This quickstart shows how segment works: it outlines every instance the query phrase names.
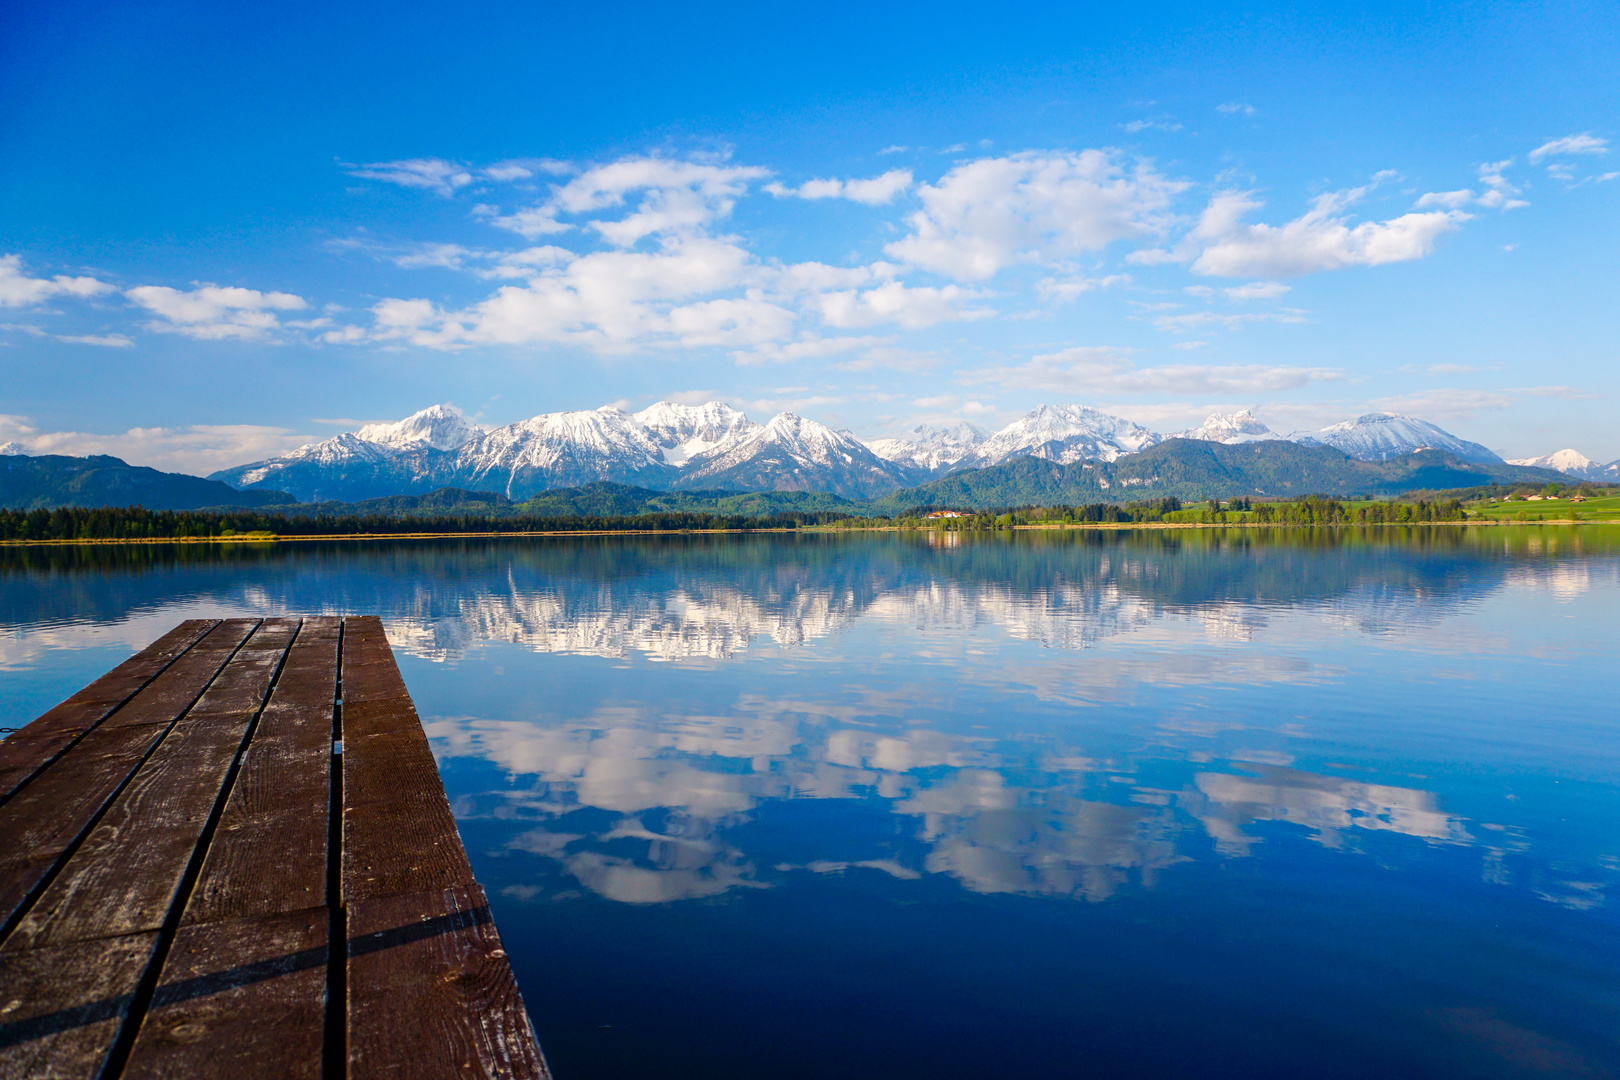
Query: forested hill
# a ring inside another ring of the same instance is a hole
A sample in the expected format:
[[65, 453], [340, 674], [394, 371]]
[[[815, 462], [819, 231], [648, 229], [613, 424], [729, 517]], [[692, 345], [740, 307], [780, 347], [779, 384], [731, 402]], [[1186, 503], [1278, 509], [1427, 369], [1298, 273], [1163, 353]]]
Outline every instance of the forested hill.
[[728, 516], [768, 516], [781, 513], [856, 512], [866, 507], [829, 493], [789, 491], [745, 492], [726, 490], [669, 492], [609, 482], [597, 482], [577, 487], [550, 490], [518, 503], [498, 493], [445, 488], [423, 495], [398, 495], [353, 502], [325, 502], [277, 508], [289, 513], [318, 516], [385, 516], [418, 517], [449, 514], [486, 517], [581, 518], [631, 517], [649, 514], [704, 514]]
[[984, 469], [959, 473], [873, 501], [873, 508], [884, 513], [924, 505], [987, 507], [1026, 505], [1067, 505], [1174, 497], [1188, 502], [1216, 498], [1292, 498], [1308, 494], [1385, 496], [1418, 489], [1437, 490], [1493, 484], [1567, 482], [1570, 478], [1551, 470], [1499, 464], [1471, 464], [1446, 451], [1424, 450], [1382, 462], [1363, 462], [1333, 448], [1282, 441], [1267, 441], [1230, 445], [1199, 440], [1173, 439], [1111, 462], [1060, 463], [1028, 457]]
[[190, 510], [207, 507], [267, 507], [293, 503], [292, 497], [280, 491], [240, 491], [224, 483], [184, 474], [168, 473], [144, 466], [132, 466], [119, 458], [110, 456], [0, 455], [0, 507], [35, 509], [69, 506], [98, 507], [138, 505], [157, 510]]

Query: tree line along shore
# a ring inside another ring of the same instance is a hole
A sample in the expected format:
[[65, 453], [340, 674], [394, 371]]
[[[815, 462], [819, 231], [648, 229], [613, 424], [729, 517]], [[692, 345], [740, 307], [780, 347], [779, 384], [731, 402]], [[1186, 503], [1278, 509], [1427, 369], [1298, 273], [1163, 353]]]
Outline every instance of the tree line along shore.
[[272, 509], [152, 510], [141, 507], [62, 507], [30, 510], [0, 509], [0, 543], [225, 541], [238, 542], [302, 539], [697, 532], [766, 532], [790, 530], [931, 530], [958, 532], [1037, 528], [1361, 526], [1455, 523], [1620, 522], [1620, 489], [1550, 484], [1541, 490], [1473, 489], [1459, 492], [1415, 493], [1407, 499], [1340, 499], [1314, 495], [1292, 500], [1263, 500], [1246, 497], [1187, 504], [1173, 497], [1133, 502], [1050, 506], [968, 507], [924, 506], [882, 515], [828, 509], [781, 510], [758, 514], [687, 511], [595, 515], [510, 513], [439, 511], [407, 513], [284, 513]]

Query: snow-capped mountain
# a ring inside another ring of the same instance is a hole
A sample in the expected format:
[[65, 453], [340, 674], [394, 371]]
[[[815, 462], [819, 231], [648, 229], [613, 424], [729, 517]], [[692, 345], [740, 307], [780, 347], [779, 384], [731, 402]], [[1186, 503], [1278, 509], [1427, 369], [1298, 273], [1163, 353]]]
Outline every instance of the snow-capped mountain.
[[786, 411], [773, 418], [771, 422], [735, 444], [691, 461], [675, 486], [686, 488], [825, 491], [853, 498], [880, 496], [918, 481], [924, 475], [917, 469], [881, 458], [857, 439]]
[[373, 497], [379, 494], [422, 493], [439, 486], [426, 479], [433, 474], [432, 458], [441, 454], [430, 447], [403, 450], [362, 440], [357, 433], [347, 432], [333, 438], [305, 445], [282, 456], [215, 472], [208, 477], [241, 489], [283, 490], [303, 501], [349, 501]]
[[1076, 405], [1044, 406], [1038, 407], [985, 441], [970, 455], [957, 463], [956, 469], [988, 467], [1021, 457], [1032, 456], [1067, 464], [1089, 460], [1113, 461], [1121, 455], [1140, 451], [1163, 441], [1164, 437], [1132, 422], [1089, 407]]
[[0, 445], [0, 456], [14, 456], [27, 455], [28, 451], [25, 445], [16, 441], [10, 441]]
[[1245, 409], [1236, 413], [1228, 414], [1215, 413], [1209, 416], [1201, 426], [1176, 433], [1167, 437], [1201, 440], [1231, 444], [1265, 440], [1283, 440], [1284, 436], [1272, 430], [1252, 414], [1251, 410]]
[[1599, 481], [1611, 481], [1620, 476], [1620, 460], [1604, 465], [1590, 459], [1574, 449], [1564, 449], [1548, 454], [1528, 459], [1509, 459], [1508, 464], [1552, 469], [1579, 479]]
[[964, 422], [949, 428], [937, 428], [927, 424], [865, 443], [871, 451], [883, 459], [935, 473], [950, 468], [973, 452], [990, 437], [990, 432], [970, 423]]
[[599, 409], [551, 413], [488, 431], [454, 451], [446, 484], [473, 490], [500, 491], [509, 498], [520, 500], [550, 488], [575, 486], [603, 479], [652, 488], [667, 487], [675, 472], [663, 460], [662, 449], [649, 431], [623, 410], [607, 406]]
[[415, 449], [425, 446], [444, 451], [456, 449], [483, 433], [483, 429], [467, 420], [465, 416], [452, 406], [441, 404], [422, 410], [403, 420], [393, 423], [376, 423], [363, 426], [353, 434], [359, 439], [376, 445], [397, 449]]
[[742, 413], [718, 401], [698, 406], [687, 406], [661, 401], [633, 415], [635, 421], [648, 431], [660, 448], [663, 461], [672, 466], [679, 466], [696, 457], [715, 453], [759, 430], [761, 426]]
[[1502, 459], [1486, 447], [1457, 437], [1431, 423], [1409, 416], [1381, 412], [1368, 414], [1314, 431], [1296, 432], [1288, 436], [1291, 441], [1332, 446], [1358, 459], [1369, 461], [1383, 461], [1422, 449], [1444, 450], [1472, 463], [1502, 463]]

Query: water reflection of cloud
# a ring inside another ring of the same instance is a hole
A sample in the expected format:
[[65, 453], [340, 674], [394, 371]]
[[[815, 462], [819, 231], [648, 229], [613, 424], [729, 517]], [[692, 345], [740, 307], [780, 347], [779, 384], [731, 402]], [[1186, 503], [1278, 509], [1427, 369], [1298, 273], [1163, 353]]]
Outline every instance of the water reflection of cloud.
[[[552, 862], [585, 888], [605, 898], [634, 903], [667, 902], [774, 884], [736, 838], [737, 827], [756, 819], [763, 803], [787, 800], [848, 800], [895, 822], [887, 832], [900, 847], [881, 859], [841, 850], [847, 834], [829, 831], [819, 856], [798, 866], [823, 874], [865, 866], [905, 880], [921, 872], [952, 877], [970, 891], [1106, 899], [1131, 882], [1150, 889], [1166, 869], [1201, 856], [1197, 837], [1212, 839], [1217, 857], [1248, 857], [1259, 840], [1245, 830], [1259, 822], [1281, 822], [1308, 830], [1328, 848], [1354, 829], [1398, 834], [1431, 843], [1472, 844], [1461, 819], [1443, 810], [1434, 792], [1300, 771], [1279, 751], [1255, 750], [1238, 770], [1198, 770], [1181, 789], [1144, 786], [1116, 760], [1105, 765], [1069, 746], [1036, 752], [983, 735], [961, 735], [918, 726], [892, 731], [829, 724], [805, 701], [775, 707], [756, 696], [744, 710], [716, 715], [660, 716], [631, 706], [600, 710], [577, 722], [547, 724], [440, 718], [426, 724], [442, 757], [477, 756], [505, 771], [514, 783], [474, 799], [491, 816], [531, 821], [508, 847]], [[1545, 897], [1572, 906], [1601, 893], [1567, 877], [1538, 886]], [[580, 830], [580, 811], [610, 811], [613, 825]], [[457, 814], [478, 816], [470, 803]]]
[[1276, 766], [1256, 765], [1252, 776], [1210, 772], [1199, 773], [1195, 779], [1198, 798], [1188, 800], [1188, 809], [1197, 816], [1224, 855], [1248, 855], [1257, 841], [1242, 831], [1245, 826], [1260, 821], [1287, 822], [1313, 830], [1321, 841], [1337, 847], [1340, 833], [1352, 828], [1395, 832], [1436, 842], [1469, 843], [1473, 841], [1459, 819], [1440, 810], [1436, 794], [1418, 789], [1360, 782]]

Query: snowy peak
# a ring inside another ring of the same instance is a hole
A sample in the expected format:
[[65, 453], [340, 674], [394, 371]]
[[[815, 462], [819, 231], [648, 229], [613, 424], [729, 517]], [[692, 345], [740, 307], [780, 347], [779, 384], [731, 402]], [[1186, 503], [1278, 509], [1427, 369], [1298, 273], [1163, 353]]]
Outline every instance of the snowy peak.
[[1035, 456], [1066, 464], [1088, 460], [1112, 461], [1124, 454], [1137, 452], [1163, 441], [1162, 436], [1130, 421], [1090, 407], [1077, 405], [1047, 406], [1038, 407], [984, 442], [961, 466], [977, 468], [999, 464], [1022, 456]]
[[938, 428], [925, 424], [866, 443], [869, 449], [883, 459], [924, 469], [931, 472], [951, 466], [971, 454], [990, 437], [990, 433], [970, 423], [963, 422], [949, 428]]
[[[1533, 458], [1508, 460], [1508, 464], [1552, 469], [1580, 479], [1597, 480], [1608, 480], [1620, 473], [1620, 462], [1611, 463], [1606, 466], [1592, 460], [1574, 449], [1565, 449]], [[5, 450], [0, 447], [0, 454]]]
[[694, 458], [713, 453], [759, 430], [760, 426], [742, 413], [721, 402], [711, 402], [698, 406], [688, 406], [661, 401], [635, 414], [633, 419], [647, 430], [660, 449], [662, 458], [668, 465], [679, 466]]
[[736, 443], [689, 462], [678, 483], [684, 487], [828, 491], [848, 497], [869, 497], [889, 493], [920, 478], [918, 471], [879, 457], [854, 437], [786, 411]]
[[1234, 444], [1252, 441], [1284, 439], [1282, 435], [1273, 431], [1257, 418], [1247, 408], [1238, 412], [1229, 414], [1216, 413], [1209, 416], [1200, 427], [1176, 433], [1169, 437]]
[[396, 449], [412, 449], [425, 446], [444, 451], [457, 449], [482, 433], [482, 429], [472, 423], [452, 405], [442, 404], [418, 411], [405, 419], [394, 423], [379, 423], [362, 426], [354, 435], [367, 442]]
[[1368, 414], [1311, 432], [1296, 432], [1288, 437], [1293, 441], [1330, 445], [1360, 460], [1382, 461], [1424, 449], [1437, 449], [1451, 452], [1466, 461], [1477, 463], [1501, 463], [1502, 459], [1486, 447], [1457, 437], [1433, 424], [1410, 416], [1381, 412]]
[[0, 445], [0, 456], [25, 456], [28, 452], [26, 446], [20, 442], [14, 441], [10, 441]]

